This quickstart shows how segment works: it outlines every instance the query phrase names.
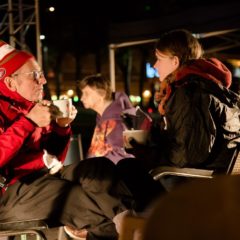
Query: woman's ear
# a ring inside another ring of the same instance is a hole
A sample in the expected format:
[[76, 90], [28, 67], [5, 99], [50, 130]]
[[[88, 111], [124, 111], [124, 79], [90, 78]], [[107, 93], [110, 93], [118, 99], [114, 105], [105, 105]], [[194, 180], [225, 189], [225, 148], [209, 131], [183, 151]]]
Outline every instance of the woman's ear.
[[174, 56], [173, 59], [173, 63], [176, 69], [179, 67], [180, 63], [178, 56]]
[[5, 85], [9, 88], [7, 89], [10, 89], [12, 91], [16, 91], [16, 89], [15, 80], [14, 82], [12, 77], [6, 77], [4, 80]]

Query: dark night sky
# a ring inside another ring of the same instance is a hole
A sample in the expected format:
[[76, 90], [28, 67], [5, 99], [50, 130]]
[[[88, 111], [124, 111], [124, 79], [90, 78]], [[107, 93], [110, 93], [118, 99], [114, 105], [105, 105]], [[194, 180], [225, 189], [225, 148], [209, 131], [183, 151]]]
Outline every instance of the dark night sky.
[[[196, 19], [194, 19], [200, 25], [204, 18], [208, 18], [211, 13], [214, 17], [219, 12], [208, 12], [203, 9], [213, 8], [223, 4], [229, 5], [238, 3], [240, 0], [155, 0], [124, 0], [114, 1], [104, 0], [100, 1], [82, 0], [40, 0], [41, 33], [46, 35], [46, 44], [61, 49], [82, 49], [78, 51], [93, 51], [107, 45], [111, 40], [111, 33], [110, 29], [117, 24], [123, 24], [141, 21], [153, 21], [158, 19], [159, 23], [171, 27], [172, 22], [174, 27], [176, 24], [174, 19], [163, 24], [159, 19], [177, 15], [183, 18], [189, 18], [189, 16], [183, 15], [185, 11], [193, 11], [189, 20], [189, 27], [191, 24], [191, 18], [195, 18], [194, 17], [196, 11]], [[123, 34], [127, 37], [126, 35], [131, 35], [135, 29], [126, 30]], [[48, 6], [54, 6], [56, 10], [52, 14], [48, 10]], [[198, 26], [198, 29], [205, 28], [205, 26]], [[139, 24], [139, 28], [144, 27]], [[217, 22], [221, 22], [220, 18]], [[160, 24], [156, 22], [155, 24]], [[240, 16], [240, 8], [239, 13]], [[240, 28], [240, 20], [239, 25]]]
[[[41, 33], [46, 36], [44, 43], [53, 49], [54, 48], [58, 51], [63, 50], [92, 51], [96, 52], [97, 49], [104, 47], [113, 42], [121, 42], [127, 40], [136, 40], [157, 37], [163, 31], [181, 27], [187, 28], [194, 32], [203, 32], [223, 29], [236, 28], [240, 28], [240, 4], [239, 0], [117, 0], [39, 0], [41, 29]], [[32, 37], [33, 32], [30, 28], [26, 38], [27, 44], [34, 45]], [[55, 6], [55, 12], [52, 13], [47, 10], [51, 6]], [[9, 35], [1, 37], [8, 42]], [[24, 3], [32, 3], [32, 0], [23, 0]], [[226, 4], [226, 11], [224, 5], [220, 10], [219, 6]], [[0, 12], [0, 18], [6, 13]], [[230, 22], [225, 27], [225, 21]], [[228, 17], [232, 18], [231, 22]], [[237, 5], [236, 7], [228, 8]], [[223, 16], [224, 14], [230, 16]], [[218, 24], [215, 29], [213, 28]]]

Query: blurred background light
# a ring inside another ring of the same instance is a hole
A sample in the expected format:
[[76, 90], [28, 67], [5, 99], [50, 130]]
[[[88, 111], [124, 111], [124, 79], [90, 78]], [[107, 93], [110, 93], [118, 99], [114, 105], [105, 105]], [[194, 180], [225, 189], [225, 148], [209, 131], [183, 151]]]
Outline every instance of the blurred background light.
[[45, 39], [45, 35], [40, 35], [40, 40], [44, 40]]
[[51, 8], [50, 6], [48, 10], [51, 12], [54, 12], [55, 10], [55, 9], [52, 5]]
[[71, 97], [74, 95], [74, 91], [71, 89], [70, 88], [67, 92], [67, 94], [70, 98]]
[[79, 97], [75, 95], [73, 98], [74, 103], [75, 102], [78, 102], [79, 101]]
[[143, 93], [143, 98], [150, 98], [152, 95], [150, 91], [151, 90], [145, 90]]
[[57, 95], [52, 95], [51, 98], [52, 101], [57, 100], [57, 98], [58, 100]]
[[130, 95], [129, 98], [130, 100], [134, 105], [140, 103], [141, 101], [141, 97], [140, 96]]

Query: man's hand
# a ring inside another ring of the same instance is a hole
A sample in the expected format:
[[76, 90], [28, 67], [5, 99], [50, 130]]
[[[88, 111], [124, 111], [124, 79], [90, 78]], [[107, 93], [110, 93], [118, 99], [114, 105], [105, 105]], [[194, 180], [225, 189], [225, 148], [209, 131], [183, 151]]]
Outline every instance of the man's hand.
[[39, 127], [45, 127], [49, 125], [51, 121], [51, 115], [50, 111], [49, 106], [46, 105], [48, 104], [37, 103], [30, 111], [27, 115], [26, 113], [26, 117], [32, 121]]

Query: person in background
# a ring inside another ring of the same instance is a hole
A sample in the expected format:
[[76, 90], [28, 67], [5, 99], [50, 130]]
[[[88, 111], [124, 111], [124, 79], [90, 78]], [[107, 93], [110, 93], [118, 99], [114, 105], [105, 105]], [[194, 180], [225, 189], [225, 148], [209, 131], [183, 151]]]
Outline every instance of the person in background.
[[122, 113], [125, 111], [135, 113], [135, 109], [132, 105], [128, 97], [125, 93], [121, 92], [113, 93], [111, 89], [110, 81], [104, 77], [100, 75], [92, 75], [88, 76], [81, 80], [79, 86], [82, 93], [81, 100], [85, 108], [94, 110], [97, 114], [96, 119], [96, 124], [93, 135], [91, 143], [87, 153], [87, 158], [94, 157], [105, 156], [116, 164], [122, 159], [127, 158], [133, 158], [134, 156], [126, 152], [123, 145], [123, 140], [122, 133], [127, 127], [123, 124]]
[[[157, 101], [159, 102], [158, 108], [162, 121], [158, 125], [158, 134], [159, 138], [155, 142], [155, 153], [148, 157], [152, 157], [154, 161], [153, 167], [161, 165], [213, 169], [220, 173], [225, 171], [235, 153], [240, 140], [240, 128], [239, 109], [238, 104], [240, 96], [229, 90], [232, 80], [231, 72], [222, 62], [215, 58], [207, 59], [203, 57], [203, 50], [197, 38], [194, 37], [192, 33], [184, 29], [177, 29], [162, 34], [156, 45], [155, 51], [156, 61], [154, 67], [158, 72], [161, 86]], [[152, 149], [146, 153], [150, 155]]]
[[129, 191], [116, 176], [115, 165], [106, 158], [101, 158], [82, 161], [63, 167], [63, 163], [68, 149], [71, 133], [70, 125], [77, 113], [75, 107], [72, 108], [70, 117], [62, 121], [54, 115], [53, 107], [50, 101], [44, 100], [43, 87], [47, 82], [41, 69], [32, 54], [17, 50], [3, 41], [0, 41], [0, 172], [1, 189], [0, 206], [0, 221], [19, 221], [35, 219], [45, 219], [52, 225], [65, 225], [64, 230], [75, 239], [114, 239], [118, 237], [113, 219], [116, 215], [127, 209], [123, 202], [122, 196], [127, 195]]
[[97, 112], [96, 123], [90, 147], [88, 148], [87, 158], [91, 159], [93, 157], [106, 157], [112, 161], [116, 166], [120, 176], [123, 180], [132, 194], [135, 201], [135, 206], [132, 207], [137, 211], [143, 211], [156, 196], [162, 191], [160, 184], [154, 181], [145, 168], [143, 163], [133, 155], [127, 152], [126, 151], [123, 145], [123, 131], [128, 128], [123, 121], [122, 114], [127, 113], [133, 115], [135, 114], [136, 110], [132, 105], [127, 95], [122, 92], [113, 92], [111, 88], [110, 80], [98, 74], [96, 75], [89, 75], [80, 81], [79, 86], [82, 93], [81, 100], [85, 108], [91, 109]]

